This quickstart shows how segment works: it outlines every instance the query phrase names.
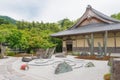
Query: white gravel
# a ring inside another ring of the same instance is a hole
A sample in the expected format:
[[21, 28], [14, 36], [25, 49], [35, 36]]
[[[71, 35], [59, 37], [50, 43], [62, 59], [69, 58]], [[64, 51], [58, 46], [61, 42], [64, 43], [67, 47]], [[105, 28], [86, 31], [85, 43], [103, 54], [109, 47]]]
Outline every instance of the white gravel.
[[[48, 63], [52, 62], [50, 63], [54, 62], [53, 63], [56, 61], [63, 61], [67, 59], [73, 61], [75, 62], [73, 63], [77, 64], [72, 67], [74, 68], [76, 69], [73, 69], [73, 71], [65, 73], [57, 74], [58, 75], [54, 74], [55, 69], [55, 65], [57, 64], [52, 64], [44, 65], [40, 66], [42, 65], [36, 66], [38, 65], [34, 66], [36, 65], [32, 66], [34, 65], [29, 65], [29, 70], [23, 71], [24, 70], [20, 70], [20, 66], [25, 62], [21, 62], [21, 58], [13, 63], [13, 66], [12, 66], [14, 70], [18, 72], [26, 75], [29, 76], [33, 77], [36, 80], [103, 80], [103, 78], [104, 74], [108, 73], [110, 69], [109, 65], [108, 67], [107, 65], [107, 61], [103, 61], [91, 60], [82, 60], [73, 58], [73, 56], [67, 56], [67, 58], [58, 58], [52, 57], [53, 60], [48, 62]], [[84, 67], [84, 65], [88, 62], [93, 62], [95, 66], [96, 67], [92, 67], [88, 68]], [[30, 62], [34, 64], [35, 61]], [[79, 65], [83, 65], [80, 67], [78, 67]], [[77, 65], [78, 68], [75, 68]], [[43, 64], [45, 63], [41, 63], [39, 64]]]

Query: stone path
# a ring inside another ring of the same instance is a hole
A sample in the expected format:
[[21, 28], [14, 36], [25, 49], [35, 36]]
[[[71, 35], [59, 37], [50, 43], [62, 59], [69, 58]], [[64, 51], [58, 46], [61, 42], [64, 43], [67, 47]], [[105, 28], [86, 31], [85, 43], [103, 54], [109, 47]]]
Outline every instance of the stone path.
[[17, 72], [13, 69], [12, 68], [12, 63], [16, 61], [18, 58], [13, 58], [9, 59], [9, 60], [5, 62], [0, 65], [0, 80], [37, 80], [33, 78], [31, 76], [27, 76], [23, 74]]

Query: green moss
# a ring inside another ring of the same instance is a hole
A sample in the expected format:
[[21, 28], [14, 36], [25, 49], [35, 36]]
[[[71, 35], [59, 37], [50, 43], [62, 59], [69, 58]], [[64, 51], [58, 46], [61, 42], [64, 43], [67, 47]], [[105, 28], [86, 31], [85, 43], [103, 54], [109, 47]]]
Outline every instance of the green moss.
[[7, 53], [7, 56], [15, 56], [15, 53], [14, 52], [11, 52]]
[[71, 54], [74, 56], [80, 56], [80, 53], [78, 52], [72, 52]]

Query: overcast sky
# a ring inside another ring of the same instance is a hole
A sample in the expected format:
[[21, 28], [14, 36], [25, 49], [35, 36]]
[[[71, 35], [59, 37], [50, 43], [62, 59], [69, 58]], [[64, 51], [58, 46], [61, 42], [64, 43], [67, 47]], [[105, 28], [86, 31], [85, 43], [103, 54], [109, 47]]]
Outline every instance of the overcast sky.
[[9, 16], [17, 20], [36, 21], [53, 22], [59, 21], [60, 20], [64, 18], [68, 18], [72, 20], [74, 20], [80, 17], [81, 17], [85, 10], [88, 4], [89, 5], [90, 5], [95, 9], [109, 16], [112, 14], [120, 12], [120, 0], [0, 0], [0, 15], [4, 15]]

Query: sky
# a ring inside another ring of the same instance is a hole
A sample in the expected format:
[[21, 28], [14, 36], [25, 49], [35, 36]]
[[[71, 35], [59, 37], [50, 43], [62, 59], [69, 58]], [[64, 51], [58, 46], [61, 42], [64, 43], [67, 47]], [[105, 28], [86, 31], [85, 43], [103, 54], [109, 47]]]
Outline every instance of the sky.
[[85, 12], [87, 5], [90, 5], [95, 9], [109, 16], [113, 14], [118, 13], [120, 12], [120, 0], [0, 0], [0, 15], [8, 16], [13, 18], [17, 20], [33, 21], [37, 21], [41, 22], [39, 21], [48, 22], [56, 22], [65, 18], [67, 18], [71, 20], [75, 20], [81, 17], [84, 12]]

